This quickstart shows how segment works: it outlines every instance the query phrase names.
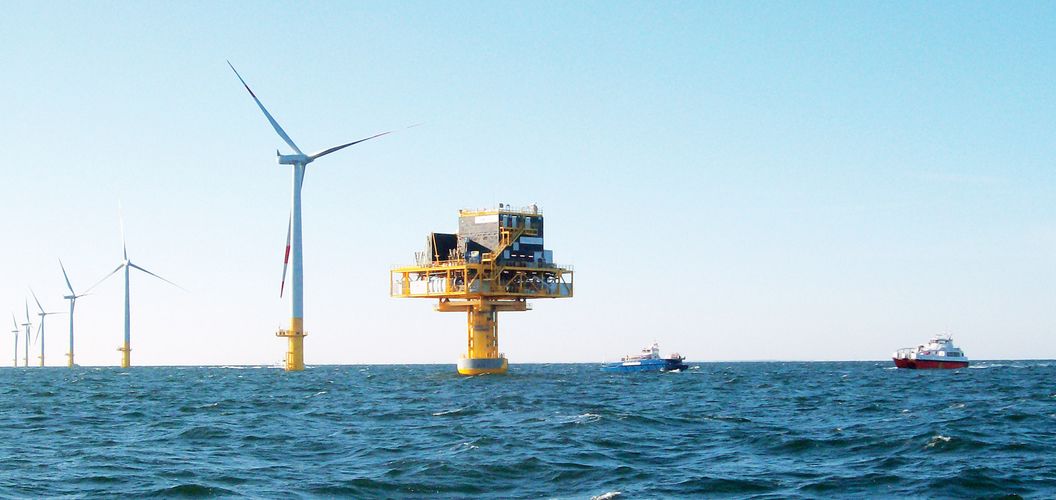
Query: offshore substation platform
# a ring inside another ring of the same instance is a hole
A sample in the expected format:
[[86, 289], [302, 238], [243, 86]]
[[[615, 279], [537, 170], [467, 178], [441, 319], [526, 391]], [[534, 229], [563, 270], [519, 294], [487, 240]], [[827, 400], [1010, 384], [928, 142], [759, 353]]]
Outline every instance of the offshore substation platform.
[[436, 310], [442, 312], [467, 312], [467, 353], [460, 357], [457, 366], [458, 373], [467, 375], [507, 373], [508, 361], [498, 349], [498, 311], [529, 311], [528, 299], [545, 298], [567, 298], [573, 296], [573, 269], [568, 266], [554, 264], [552, 251], [544, 249], [543, 240], [543, 215], [535, 205], [517, 209], [499, 204], [498, 209], [478, 210], [460, 210], [458, 233], [431, 233], [427, 236], [425, 250], [416, 253], [416, 265], [396, 268], [390, 271], [392, 297], [438, 299]]

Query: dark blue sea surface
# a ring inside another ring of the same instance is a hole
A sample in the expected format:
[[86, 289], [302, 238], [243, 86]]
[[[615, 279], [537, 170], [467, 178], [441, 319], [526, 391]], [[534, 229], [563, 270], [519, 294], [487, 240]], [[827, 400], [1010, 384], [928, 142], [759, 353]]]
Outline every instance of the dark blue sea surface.
[[888, 362], [793, 363], [699, 363], [685, 373], [602, 374], [598, 365], [513, 365], [508, 376], [459, 377], [452, 366], [318, 366], [296, 374], [263, 367], [189, 367], [0, 369], [0, 497], [192, 496], [315, 497], [373, 497], [628, 498], [705, 497], [809, 498], [826, 497], [1056, 497], [1056, 361], [976, 362], [972, 368], [953, 371], [893, 370]]

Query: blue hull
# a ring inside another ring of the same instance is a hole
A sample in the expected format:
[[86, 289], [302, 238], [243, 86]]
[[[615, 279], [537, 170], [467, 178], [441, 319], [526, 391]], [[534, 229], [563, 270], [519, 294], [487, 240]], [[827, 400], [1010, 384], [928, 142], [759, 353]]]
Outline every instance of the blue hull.
[[602, 366], [602, 372], [618, 373], [641, 372], [653, 372], [683, 370], [689, 368], [682, 360], [674, 359], [649, 359], [640, 361], [608, 363]]

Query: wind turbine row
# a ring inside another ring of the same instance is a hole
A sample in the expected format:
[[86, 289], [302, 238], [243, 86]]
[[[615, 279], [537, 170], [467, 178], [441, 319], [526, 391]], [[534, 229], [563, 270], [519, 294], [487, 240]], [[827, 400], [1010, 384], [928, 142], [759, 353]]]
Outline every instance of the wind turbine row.
[[[128, 255], [124, 232], [123, 218], [121, 218], [121, 229], [123, 258], [120, 264], [112, 271], [82, 293], [77, 293], [71, 283], [64, 265], [59, 258], [60, 268], [69, 294], [62, 297], [69, 302], [69, 343], [67, 355], [67, 367], [75, 367], [74, 344], [74, 313], [77, 299], [83, 297], [120, 270], [124, 269], [124, 337], [122, 346], [118, 349], [122, 354], [120, 367], [127, 369], [130, 365], [130, 333], [131, 329], [130, 312], [130, 269], [136, 269], [181, 289], [178, 285], [146, 269], [131, 262]], [[44, 367], [45, 320], [46, 316], [64, 313], [46, 311], [34, 291], [29, 289], [39, 310], [37, 314], [40, 318], [34, 343], [40, 344], [39, 366]], [[27, 298], [25, 309], [25, 323], [20, 324], [24, 330], [24, 366], [29, 367], [30, 332], [32, 326]], [[15, 345], [14, 367], [18, 367], [18, 334], [23, 332], [13, 314]]]
[[[279, 165], [292, 165], [292, 193], [282, 280], [280, 287], [280, 298], [284, 292], [286, 275], [292, 258], [290, 312], [289, 328], [279, 330], [275, 335], [289, 339], [284, 368], [288, 371], [304, 370], [303, 339], [305, 335], [303, 305], [303, 272], [301, 194], [307, 166], [319, 158], [362, 142], [392, 133], [391, 130], [322, 150], [312, 154], [304, 154], [269, 112], [230, 62], [229, 66], [253, 99], [279, 137], [296, 153], [286, 156], [276, 150]], [[130, 269], [136, 269], [182, 289], [174, 283], [132, 262], [128, 256], [122, 220], [121, 224], [123, 259], [116, 268], [81, 294], [76, 293], [60, 260], [60, 264], [69, 294], [62, 297], [70, 302], [70, 338], [68, 366], [74, 366], [74, 320], [73, 315], [76, 301], [119, 271], [124, 270], [124, 343], [118, 350], [122, 352], [121, 367], [126, 368], [130, 366]], [[37, 333], [41, 344], [40, 364], [44, 364], [44, 318], [48, 315], [59, 313], [46, 312], [33, 293], [39, 309], [41, 321]], [[27, 299], [25, 331], [25, 362], [28, 367], [28, 358], [30, 323]], [[17, 367], [17, 334], [15, 363]]]

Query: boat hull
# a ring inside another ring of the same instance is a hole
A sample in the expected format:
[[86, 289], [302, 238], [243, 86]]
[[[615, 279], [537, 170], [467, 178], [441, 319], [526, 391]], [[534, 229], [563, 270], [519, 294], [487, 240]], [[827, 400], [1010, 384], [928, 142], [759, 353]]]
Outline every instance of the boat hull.
[[643, 360], [611, 363], [603, 365], [601, 368], [603, 372], [618, 373], [647, 372], [655, 372], [674, 371], [687, 369], [688, 367], [681, 359], [647, 359]]
[[949, 361], [925, 360], [902, 358], [893, 358], [896, 367], [907, 369], [958, 369], [968, 367], [969, 363], [966, 361]]

